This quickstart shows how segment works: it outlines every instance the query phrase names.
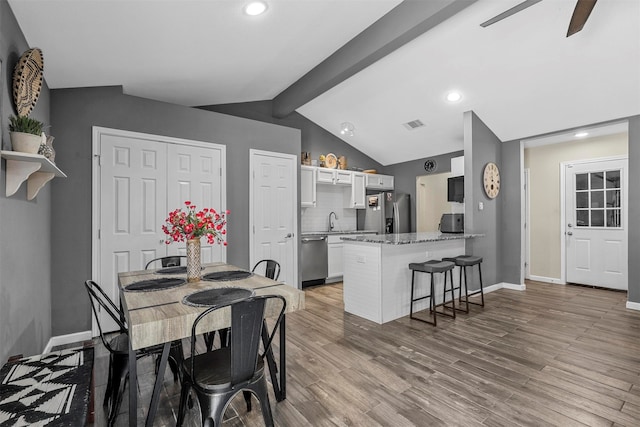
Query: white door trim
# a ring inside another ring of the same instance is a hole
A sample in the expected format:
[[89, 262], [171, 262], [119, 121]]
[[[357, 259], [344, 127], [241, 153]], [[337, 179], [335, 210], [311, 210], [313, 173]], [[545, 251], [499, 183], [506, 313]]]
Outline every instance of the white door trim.
[[[99, 264], [100, 262], [100, 241], [99, 243], [101, 185], [100, 180], [100, 157], [99, 144], [100, 140], [103, 135], [110, 135], [154, 141], [162, 143], [168, 143], [195, 146], [205, 148], [213, 148], [221, 150], [221, 199], [223, 208], [227, 206], [226, 191], [226, 145], [209, 142], [192, 140], [110, 128], [94, 126], [92, 128], [92, 203], [91, 220], [92, 224], [91, 239], [92, 256], [91, 279], [99, 283], [101, 281]], [[95, 319], [92, 312], [92, 335], [96, 336], [99, 332]]]
[[[587, 159], [561, 162], [559, 166], [560, 168], [559, 174], [560, 176], [560, 231], [559, 229], [561, 245], [561, 267], [560, 284], [566, 284], [566, 246], [565, 241], [566, 219], [565, 199], [566, 195], [565, 184], [566, 184], [565, 175], [565, 170], [568, 165], [584, 164], [595, 163], [604, 161], [623, 160], [628, 160], [628, 155], [618, 155], [620, 156], [615, 156]], [[628, 193], [628, 167], [624, 177], [624, 190], [625, 198]], [[624, 206], [628, 206], [626, 202]]]
[[525, 262], [523, 266], [523, 274], [525, 279], [530, 279], [530, 270], [531, 266], [530, 253], [531, 248], [530, 225], [530, 169], [525, 167], [524, 172], [524, 207], [525, 205], [524, 214], [524, 252]]
[[254, 219], [254, 209], [253, 202], [254, 194], [253, 179], [252, 175], [255, 165], [255, 157], [259, 155], [288, 159], [293, 161], [294, 169], [291, 176], [295, 177], [293, 184], [293, 190], [294, 198], [292, 206], [293, 230], [293, 252], [294, 256], [293, 267], [293, 277], [296, 282], [294, 286], [300, 288], [300, 283], [298, 283], [298, 243], [299, 237], [297, 236], [298, 224], [298, 171], [295, 167], [297, 164], [297, 157], [296, 155], [253, 149], [249, 150], [250, 163], [249, 174], [249, 237], [249, 252], [250, 257], [249, 261], [250, 267], [254, 266], [256, 262], [254, 251], [254, 235], [253, 231], [255, 226]]

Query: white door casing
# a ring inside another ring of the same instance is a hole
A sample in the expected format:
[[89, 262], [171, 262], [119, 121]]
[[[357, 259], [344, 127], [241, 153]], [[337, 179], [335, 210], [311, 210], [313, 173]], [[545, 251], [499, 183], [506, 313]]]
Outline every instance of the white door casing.
[[626, 158], [609, 158], [578, 162], [563, 163], [564, 193], [564, 219], [563, 223], [565, 243], [566, 275], [566, 282], [591, 285], [617, 289], [628, 289], [628, 217], [627, 211], [628, 162]]
[[298, 251], [296, 234], [297, 226], [297, 157], [293, 155], [255, 150], [251, 149], [250, 155], [250, 266], [263, 259], [275, 259], [281, 266], [280, 280], [294, 287], [298, 288], [297, 255]]
[[[179, 200], [186, 192], [193, 196], [193, 202], [216, 202], [220, 205], [202, 206], [225, 209], [226, 200], [224, 163], [225, 159], [225, 147], [221, 145], [118, 130], [94, 127], [93, 134], [92, 247], [92, 277], [116, 304], [120, 301], [116, 275], [120, 272], [144, 269], [147, 262], [156, 257], [185, 252], [184, 244], [174, 243], [167, 246], [164, 242], [166, 237], [161, 228], [170, 210], [184, 207], [184, 200]], [[203, 260], [207, 262], [226, 260], [226, 247], [208, 248], [203, 242]], [[106, 316], [101, 318], [109, 331], [115, 329], [115, 324]], [[99, 331], [92, 315], [92, 330], [94, 337]], [[210, 177], [206, 176], [207, 170], [211, 170]], [[185, 177], [188, 170], [193, 176]]]

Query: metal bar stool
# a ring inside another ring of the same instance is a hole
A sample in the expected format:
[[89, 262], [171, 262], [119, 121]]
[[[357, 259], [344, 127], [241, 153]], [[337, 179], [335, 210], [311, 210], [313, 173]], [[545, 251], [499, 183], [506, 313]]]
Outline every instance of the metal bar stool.
[[[455, 299], [453, 287], [453, 278], [452, 273], [455, 263], [448, 261], [431, 260], [421, 263], [410, 263], [409, 267], [412, 271], [411, 293], [410, 316], [411, 319], [417, 320], [437, 326], [437, 314], [442, 314], [455, 318]], [[416, 271], [430, 274], [430, 294], [421, 297], [414, 298], [415, 275]], [[413, 316], [413, 307], [415, 302], [426, 298], [429, 298], [429, 312], [433, 314], [433, 322]], [[443, 305], [443, 311], [438, 312], [436, 309], [434, 288], [435, 290], [434, 273], [444, 273], [443, 303], [438, 305]], [[450, 279], [451, 307], [445, 302], [447, 289], [447, 272], [449, 272]], [[450, 309], [453, 313], [447, 313], [444, 309]]]
[[[459, 295], [460, 307], [464, 302], [466, 309], [459, 308], [460, 311], [469, 312], [469, 304], [479, 305], [484, 307], [484, 297], [481, 265], [483, 258], [478, 256], [466, 255], [458, 255], [460, 256], [443, 258], [443, 261], [447, 261], [454, 262], [456, 266], [460, 267], [459, 287], [455, 288], [459, 290]], [[473, 267], [474, 265], [478, 265], [479, 273], [480, 289], [472, 293], [468, 293], [467, 267]], [[469, 301], [469, 297], [476, 295], [479, 293], [481, 296], [481, 303]], [[464, 280], [465, 300], [462, 299], [463, 273], [464, 270]]]

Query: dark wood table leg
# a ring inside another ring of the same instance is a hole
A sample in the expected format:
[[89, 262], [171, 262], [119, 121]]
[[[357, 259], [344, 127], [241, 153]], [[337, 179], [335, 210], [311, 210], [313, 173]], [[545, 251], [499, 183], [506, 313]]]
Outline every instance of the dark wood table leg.
[[137, 427], [137, 387], [138, 383], [137, 378], [137, 363], [136, 352], [131, 347], [131, 342], [129, 348], [129, 367], [128, 365], [129, 373], [129, 427]]
[[166, 367], [171, 345], [171, 342], [168, 342], [163, 345], [163, 350], [161, 356], [160, 364], [157, 373], [149, 409], [145, 425], [148, 427], [153, 426], [153, 422], [156, 414], [159, 401], [160, 392], [163, 384]]

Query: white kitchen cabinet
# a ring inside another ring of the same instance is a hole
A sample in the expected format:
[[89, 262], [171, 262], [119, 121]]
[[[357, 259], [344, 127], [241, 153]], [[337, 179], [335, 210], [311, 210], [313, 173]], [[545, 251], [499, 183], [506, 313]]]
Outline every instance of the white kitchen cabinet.
[[341, 280], [343, 273], [343, 242], [340, 238], [344, 235], [330, 235], [327, 242], [328, 254], [328, 273], [327, 282]]
[[353, 173], [351, 171], [336, 169], [321, 168], [317, 168], [317, 183], [321, 184], [344, 185], [350, 185], [352, 182], [352, 177]]
[[374, 174], [366, 174], [366, 189], [387, 190], [394, 190], [394, 178], [393, 176]]
[[365, 202], [366, 197], [365, 180], [366, 182], [365, 174], [355, 172], [352, 174], [351, 193], [351, 197], [349, 207], [357, 209], [363, 209], [366, 207]]
[[301, 186], [300, 207], [316, 207], [316, 169], [318, 168], [307, 166], [301, 166], [300, 178]]

